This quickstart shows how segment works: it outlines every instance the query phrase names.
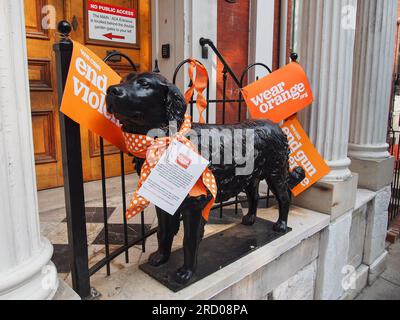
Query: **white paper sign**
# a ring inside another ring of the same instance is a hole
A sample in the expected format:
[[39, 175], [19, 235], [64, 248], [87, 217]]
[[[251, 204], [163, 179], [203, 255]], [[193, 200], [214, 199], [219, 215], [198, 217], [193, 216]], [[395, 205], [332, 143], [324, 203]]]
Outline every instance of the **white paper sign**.
[[208, 166], [209, 162], [198, 154], [183, 144], [177, 141], [173, 141], [168, 148], [157, 164], [152, 170], [149, 176], [138, 192], [138, 194], [165, 211], [172, 215], [174, 215], [197, 181]]
[[87, 11], [88, 9], [88, 25], [89, 39], [94, 40], [113, 41], [111, 42], [119, 43], [136, 44], [136, 10], [132, 9], [115, 6], [88, 1]]

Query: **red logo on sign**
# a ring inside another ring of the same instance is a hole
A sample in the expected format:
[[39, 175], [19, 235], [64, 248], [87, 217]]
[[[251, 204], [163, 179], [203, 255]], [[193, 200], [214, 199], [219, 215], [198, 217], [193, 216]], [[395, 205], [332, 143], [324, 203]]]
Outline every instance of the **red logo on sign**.
[[182, 154], [180, 154], [177, 158], [176, 163], [185, 169], [187, 169], [190, 165], [192, 162], [192, 160], [188, 157]]

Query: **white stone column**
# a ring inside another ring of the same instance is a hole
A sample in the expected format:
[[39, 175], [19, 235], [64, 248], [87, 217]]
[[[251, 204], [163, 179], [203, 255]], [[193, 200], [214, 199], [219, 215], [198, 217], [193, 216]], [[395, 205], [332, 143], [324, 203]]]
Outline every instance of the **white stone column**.
[[384, 159], [389, 157], [387, 140], [388, 119], [392, 86], [396, 40], [397, 6], [397, 0], [359, 0], [357, 19], [353, 90], [349, 154], [351, 158], [360, 159]]
[[347, 155], [351, 105], [351, 92], [354, 42], [355, 36], [354, 26], [349, 25], [344, 14], [349, 7], [355, 10], [357, 4], [356, 0], [317, 1], [313, 0], [297, 1], [297, 28], [295, 50], [299, 55], [299, 62], [304, 68], [309, 78], [315, 97], [315, 101], [312, 106], [299, 113], [299, 119], [318, 150], [328, 163], [332, 170], [330, 174], [325, 177], [324, 181], [344, 181], [351, 177], [349, 166], [351, 162]]
[[377, 191], [392, 183], [394, 158], [389, 156], [387, 140], [388, 118], [390, 105], [396, 41], [397, 0], [389, 0], [376, 1], [370, 0], [359, 0], [357, 18], [354, 72], [354, 77], [352, 95], [352, 102], [351, 125], [348, 154], [352, 160], [351, 171], [359, 173], [359, 187]]
[[51, 299], [58, 286], [57, 271], [50, 261], [53, 251], [52, 246], [48, 240], [40, 237], [35, 174], [29, 93], [23, 0], [2, 0], [0, 6], [0, 153], [0, 299]]
[[343, 276], [342, 272], [347, 263], [352, 216], [352, 212], [355, 205], [357, 185], [357, 177], [353, 177], [349, 168], [352, 161], [347, 157], [350, 124], [351, 102], [351, 93], [353, 73], [353, 58], [355, 38], [355, 19], [351, 19], [351, 13], [354, 18], [357, 6], [357, 0], [336, 0], [332, 1], [316, 0], [302, 0], [297, 2], [295, 44], [295, 50], [299, 55], [299, 62], [304, 68], [308, 76], [314, 95], [315, 100], [312, 106], [299, 113], [299, 119], [314, 145], [330, 166], [331, 172], [321, 181], [298, 197], [294, 199], [295, 204], [331, 215], [331, 223], [321, 236], [315, 296], [316, 299], [338, 299], [345, 293], [342, 284]]

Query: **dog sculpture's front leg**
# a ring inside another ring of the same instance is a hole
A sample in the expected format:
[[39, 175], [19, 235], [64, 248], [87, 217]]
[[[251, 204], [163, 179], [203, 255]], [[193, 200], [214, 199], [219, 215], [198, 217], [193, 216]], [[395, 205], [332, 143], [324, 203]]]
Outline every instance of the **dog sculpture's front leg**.
[[165, 263], [169, 260], [170, 255], [174, 236], [176, 235], [179, 229], [180, 223], [180, 213], [178, 212], [173, 216], [162, 210], [156, 207], [156, 209], [158, 220], [158, 229], [157, 233], [158, 245], [158, 250], [149, 257], [149, 263], [153, 266], [157, 267]]
[[176, 276], [176, 281], [181, 284], [186, 284], [191, 278], [196, 271], [198, 250], [200, 242], [203, 236], [204, 232], [205, 221], [202, 216], [202, 210], [194, 207], [191, 211], [187, 210], [183, 213], [184, 229], [184, 239], [183, 243], [184, 257], [184, 265], [177, 271]]

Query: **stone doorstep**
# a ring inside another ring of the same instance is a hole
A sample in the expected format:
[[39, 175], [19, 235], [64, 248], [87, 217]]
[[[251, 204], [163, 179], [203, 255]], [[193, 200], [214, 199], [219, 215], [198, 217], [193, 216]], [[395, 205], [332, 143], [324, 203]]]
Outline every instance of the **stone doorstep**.
[[354, 211], [356, 211], [360, 209], [370, 202], [376, 197], [377, 193], [366, 189], [357, 189], [356, 197], [356, 201], [354, 209]]
[[[101, 293], [101, 299], [119, 299], [134, 300], [138, 299], [151, 300], [155, 299], [166, 300], [182, 300], [196, 299], [205, 300], [210, 299], [234, 285], [246, 277], [254, 273], [261, 268], [276, 260], [286, 252], [301, 244], [303, 240], [307, 239], [318, 233], [329, 225], [330, 220], [329, 216], [313, 211], [292, 206], [289, 221], [289, 225], [293, 231], [261, 248], [204, 279], [177, 293], [174, 293], [146, 274], [134, 266], [113, 274], [108, 278], [97, 277], [93, 279], [91, 284], [97, 291]], [[278, 214], [277, 208], [259, 210], [259, 217], [265, 219], [272, 221], [276, 221]]]
[[352, 162], [350, 166], [350, 170], [359, 174], [359, 179], [358, 184], [359, 188], [367, 189], [374, 191], [378, 191], [386, 186], [391, 184], [393, 176], [394, 161], [394, 157], [390, 157], [382, 160], [366, 160], [352, 159], [351, 158]]
[[[38, 204], [40, 213], [64, 208], [65, 206], [64, 188], [62, 186], [61, 188], [57, 188], [39, 191], [38, 194]], [[93, 181], [84, 183], [85, 197], [85, 202], [88, 203], [102, 200], [102, 189], [101, 181]], [[113, 197], [121, 197], [121, 177], [106, 178], [107, 195], [109, 199]], [[137, 174], [130, 174], [125, 176], [126, 182], [126, 189], [127, 197], [134, 190], [137, 184]]]
[[294, 205], [330, 215], [332, 221], [338, 218], [355, 207], [357, 190], [358, 175], [356, 173], [352, 177], [345, 181], [339, 182], [325, 182], [321, 181], [317, 183], [297, 197], [292, 200]]

